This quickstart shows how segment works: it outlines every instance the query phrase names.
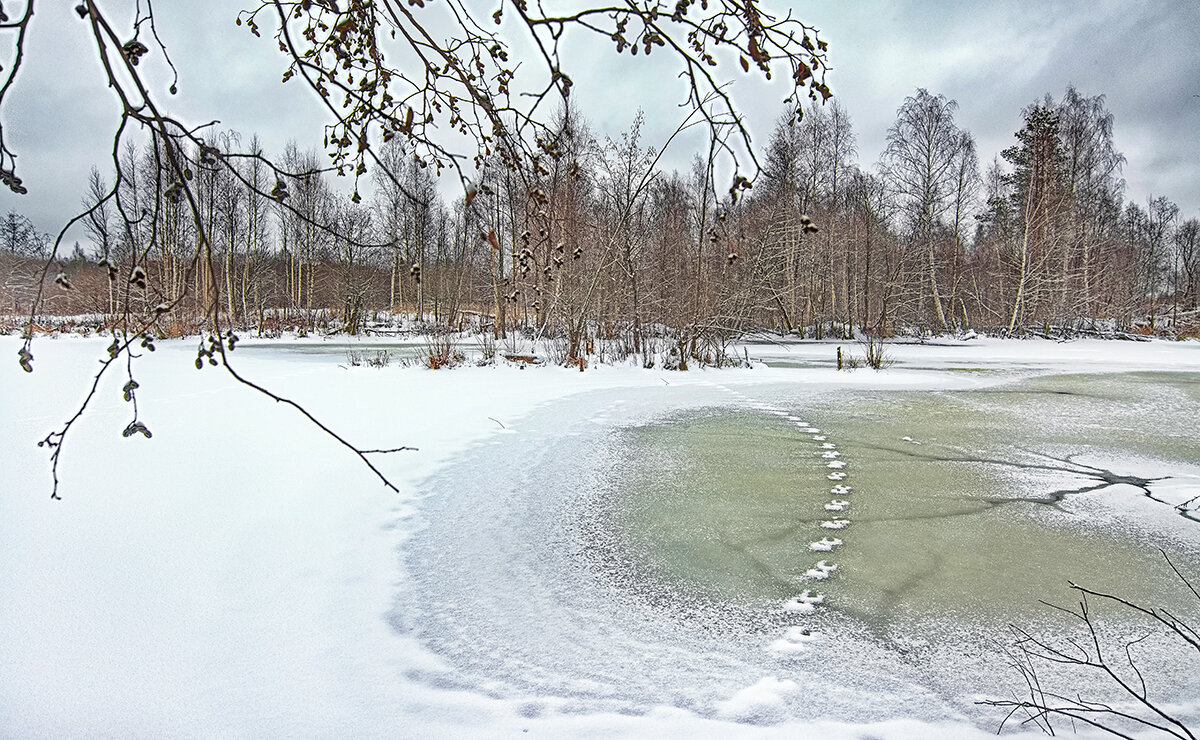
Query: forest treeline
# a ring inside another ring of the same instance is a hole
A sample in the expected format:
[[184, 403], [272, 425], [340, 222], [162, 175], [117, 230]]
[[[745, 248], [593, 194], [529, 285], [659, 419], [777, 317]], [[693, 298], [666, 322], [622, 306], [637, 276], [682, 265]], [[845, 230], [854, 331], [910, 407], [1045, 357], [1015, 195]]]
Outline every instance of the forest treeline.
[[715, 142], [683, 172], [662, 169], [659, 150], [643, 140], [641, 116], [617, 139], [597, 137], [573, 107], [558, 112], [535, 168], [488, 167], [466, 197], [443, 198], [435, 173], [395, 141], [380, 146], [367, 197], [342, 195], [318, 154], [292, 145], [269, 165], [256, 136], [245, 141], [232, 131], [212, 136], [192, 177], [211, 250], [196, 250], [197, 230], [153, 147], [124, 146], [117, 199], [104, 199], [112, 184], [94, 169], [83, 202], [89, 244], [46, 263], [49, 239], [16, 212], [0, 223], [0, 313], [21, 314], [43, 290], [42, 314], [149, 315], [160, 334], [198, 333], [205, 306], [218, 305], [229, 326], [270, 331], [286, 328], [337, 328], [354, 334], [381, 311], [410, 316], [430, 328], [456, 329], [469, 322], [500, 338], [513, 331], [559, 341], [564, 360], [588, 355], [597, 339], [617, 340], [631, 353], [663, 352], [685, 367], [689, 357], [711, 362], [735, 336], [761, 329], [812, 336], [991, 329], [1007, 332], [1134, 328], [1195, 333], [1200, 295], [1200, 223], [1163, 196], [1143, 204], [1124, 201], [1123, 164], [1103, 96], [1087, 97], [1070, 87], [1059, 101], [1048, 95], [1025, 109], [1013, 144], [990, 163], [980, 163], [973, 136], [955, 122], [956, 102], [922, 89], [905, 99], [887, 136], [886, 150], [874, 168], [860, 167], [851, 117], [839, 102], [811, 106], [801, 120], [780, 119], [760, 160], [763, 172], [754, 185], [730, 190], [714, 181]]

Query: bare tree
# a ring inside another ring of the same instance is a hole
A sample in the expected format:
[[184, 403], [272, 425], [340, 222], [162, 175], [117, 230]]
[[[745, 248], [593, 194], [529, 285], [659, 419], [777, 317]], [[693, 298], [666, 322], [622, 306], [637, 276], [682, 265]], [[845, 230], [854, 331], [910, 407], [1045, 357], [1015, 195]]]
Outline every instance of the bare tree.
[[1194, 310], [1200, 303], [1200, 220], [1193, 218], [1183, 222], [1175, 233], [1175, 253], [1178, 266], [1178, 278], [1174, 287], [1174, 293], [1180, 294], [1186, 310]]
[[[715, 0], [697, 8], [691, 2], [585, 6], [556, 14], [523, 2], [502, 3], [492, 14], [462, 0], [432, 4], [386, 0], [372, 3], [260, 1], [236, 20], [256, 36], [267, 30], [287, 60], [284, 80], [297, 79], [314, 91], [334, 122], [324, 131], [333, 169], [358, 181], [371, 165], [383, 169], [377, 146], [397, 138], [406, 141], [420, 165], [458, 172], [468, 202], [478, 191], [471, 170], [487, 163], [510, 171], [536, 206], [546, 162], [563, 156], [545, 121], [550, 99], [568, 99], [574, 86], [564, 59], [566, 35], [582, 32], [612, 41], [618, 53], [667, 53], [680, 66], [688, 103], [710, 127], [711, 138], [734, 163], [733, 195], [750, 187], [751, 181], [737, 165], [740, 153], [756, 163], [748, 132], [725, 85], [732, 71], [782, 80], [797, 116], [805, 97], [826, 99], [831, 94], [824, 82], [826, 46], [814, 29], [789, 16], [771, 15], [758, 0]], [[205, 128], [177, 119], [155, 81], [166, 77], [170, 95], [178, 93], [178, 77], [150, 3], [136, 4], [132, 18], [117, 24], [106, 0], [82, 0], [77, 7], [82, 32], [95, 48], [102, 70], [95, 83], [112, 91], [120, 106], [113, 127], [111, 190], [87, 210], [114, 203], [128, 256], [118, 279], [125, 280], [117, 339], [99, 374], [104, 376], [122, 357], [132, 383], [132, 347], [151, 340], [146, 332], [185, 298], [148, 274], [150, 260], [165, 248], [175, 262], [174, 245], [192, 245], [179, 253], [181, 289], [192, 293], [207, 337], [198, 348], [197, 365], [221, 364], [240, 382], [283, 401], [230, 367], [234, 242], [227, 244], [224, 281], [220, 280], [215, 194], [217, 173], [277, 202], [283, 243], [294, 261], [287, 277], [296, 308], [303, 305], [311, 323], [315, 256], [333, 240], [331, 223], [320, 213], [319, 169], [266, 164], [275, 178], [269, 190], [246, 178], [235, 162], [262, 155], [235, 151], [205, 136]], [[15, 35], [14, 55], [0, 84], [0, 115], [10, 103], [36, 3], [26, 0], [0, 23]], [[18, 194], [27, 192], [17, 172], [17, 160], [0, 126], [0, 182]], [[139, 172], [129, 137], [135, 128], [150, 138], [151, 173]], [[56, 498], [58, 456], [77, 415], [43, 441], [51, 451]], [[514, 42], [532, 46], [535, 58], [522, 65], [509, 58]], [[68, 227], [88, 217], [84, 212], [63, 226], [42, 271], [47, 274]], [[30, 330], [18, 360], [27, 371], [34, 369]], [[45, 294], [40, 284], [30, 306], [29, 329]], [[334, 435], [376, 472], [363, 450]], [[134, 410], [133, 434], [145, 429]], [[153, 198], [135, 180], [153, 184]], [[79, 412], [86, 408], [99, 385], [99, 379]], [[189, 234], [175, 229], [186, 218]], [[361, 200], [356, 186], [351, 201]]]
[[45, 279], [45, 274], [37, 269], [37, 262], [43, 258], [47, 250], [48, 237], [39, 232], [28, 218], [14, 211], [9, 211], [0, 222], [0, 291], [14, 312], [21, 310], [37, 294], [39, 284]]
[[658, 172], [656, 168], [658, 154], [653, 147], [642, 148], [640, 140], [644, 116], [640, 111], [628, 131], [623, 133], [619, 142], [608, 139], [600, 160], [600, 180], [598, 190], [607, 223], [605, 228], [619, 261], [628, 293], [629, 311], [632, 321], [633, 352], [639, 354], [643, 352], [642, 331], [642, 301], [644, 289], [641, 283], [642, 248], [648, 242], [649, 228], [649, 195]]
[[1096, 310], [1096, 274], [1104, 268], [1102, 254], [1116, 238], [1123, 181], [1119, 176], [1126, 157], [1116, 150], [1113, 135], [1113, 114], [1106, 109], [1104, 95], [1085, 97], [1070, 85], [1058, 106], [1060, 136], [1062, 143], [1067, 193], [1072, 205], [1073, 234], [1070, 248], [1063, 253], [1062, 303], [1069, 312], [1093, 316]]
[[897, 120], [889, 130], [883, 160], [885, 175], [900, 200], [900, 205], [912, 243], [925, 254], [925, 284], [937, 324], [943, 330], [949, 327], [943, 303], [943, 290], [940, 282], [935, 236], [945, 214], [956, 206], [960, 171], [965, 160], [959, 152], [972, 141], [955, 124], [953, 115], [958, 106], [956, 102], [921, 88], [914, 96], [907, 97], [897, 113]]
[[9, 211], [0, 223], [0, 250], [23, 257], [38, 259], [44, 257], [48, 249], [48, 236], [40, 232], [28, 218], [14, 211]]
[[1178, 206], [1164, 196], [1151, 197], [1148, 201], [1146, 215], [1144, 240], [1145, 254], [1142, 261], [1144, 265], [1144, 288], [1148, 304], [1149, 326], [1153, 330], [1159, 309], [1159, 300], [1167, 285], [1167, 279], [1174, 280], [1175, 274], [1167, 275], [1169, 269], [1174, 273], [1170, 251], [1173, 234], [1179, 212]]

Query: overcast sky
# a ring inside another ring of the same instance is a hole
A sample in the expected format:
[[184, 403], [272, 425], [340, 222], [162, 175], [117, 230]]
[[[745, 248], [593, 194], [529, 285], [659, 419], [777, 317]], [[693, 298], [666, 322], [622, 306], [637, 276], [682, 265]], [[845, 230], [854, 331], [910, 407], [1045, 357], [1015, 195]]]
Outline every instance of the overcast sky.
[[[1115, 117], [1115, 143], [1126, 156], [1127, 197], [1142, 203], [1151, 195], [1165, 195], [1179, 204], [1184, 217], [1200, 216], [1200, 2], [1185, 0], [1138, 2], [1088, 0], [968, 2], [964, 0], [832, 0], [789, 4], [768, 0], [768, 6], [785, 9], [818, 28], [830, 47], [830, 85], [850, 113], [859, 142], [859, 162], [870, 167], [882, 152], [885, 135], [903, 99], [920, 87], [959, 101], [958, 124], [975, 134], [983, 163], [1011, 144], [1024, 106], [1048, 93], [1059, 99], [1069, 83], [1086, 96], [1104, 94]], [[66, 1], [38, 5], [20, 81], [12, 90], [3, 112], [5, 143], [20, 155], [19, 168], [30, 195], [0, 194], [0, 213], [15, 210], [30, 216], [41, 230], [55, 232], [77, 210], [93, 163], [110, 178], [106, 165], [117, 110], [102, 80], [95, 52], [87, 45], [86, 28]], [[269, 38], [257, 39], [233, 24], [236, 11], [252, 1], [158, 2], [159, 29], [181, 72], [179, 96], [169, 100], [176, 116], [194, 124], [219, 118], [222, 128], [261, 135], [269, 153], [279, 151], [290, 138], [304, 147], [320, 147], [323, 117], [313, 98], [298, 84], [280, 85], [284, 61]], [[576, 81], [575, 97], [599, 134], [616, 136], [628, 127], [639, 107], [647, 111], [647, 144], [663, 139], [679, 121], [682, 95], [666, 56], [618, 60], [608, 45], [585, 44], [567, 58], [567, 70]], [[761, 146], [780, 112], [783, 92], [742, 83], [736, 94]], [[667, 166], [684, 167], [693, 154], [685, 145], [669, 153]], [[109, 1], [101, 7], [133, 5]]]

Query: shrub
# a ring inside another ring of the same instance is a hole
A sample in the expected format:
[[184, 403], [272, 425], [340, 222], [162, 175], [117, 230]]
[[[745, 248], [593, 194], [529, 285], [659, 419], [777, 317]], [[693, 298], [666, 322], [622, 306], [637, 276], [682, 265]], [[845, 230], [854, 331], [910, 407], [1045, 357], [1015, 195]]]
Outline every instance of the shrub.
[[458, 350], [456, 343], [447, 335], [432, 337], [426, 341], [426, 365], [431, 369], [439, 369], [445, 367], [454, 367], [464, 362], [465, 358], [464, 354]]
[[886, 350], [884, 342], [881, 338], [873, 337], [867, 337], [862, 343], [865, 354], [865, 361], [868, 366], [878, 371], [891, 366], [895, 361]]

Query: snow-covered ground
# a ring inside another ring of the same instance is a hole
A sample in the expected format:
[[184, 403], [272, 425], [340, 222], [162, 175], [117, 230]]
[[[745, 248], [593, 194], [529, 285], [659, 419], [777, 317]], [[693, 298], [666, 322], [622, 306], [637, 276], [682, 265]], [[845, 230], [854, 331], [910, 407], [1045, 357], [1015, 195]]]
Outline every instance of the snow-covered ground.
[[[755, 344], [746, 348], [755, 368], [674, 373], [625, 367], [563, 368], [471, 367], [436, 372], [414, 367], [349, 367], [335, 355], [274, 352], [247, 339], [233, 355], [242, 373], [304, 407], [362, 448], [416, 447], [420, 450], [372, 457], [401, 493], [390, 492], [357, 459], [293, 410], [239, 386], [220, 368], [193, 369], [194, 343], [162, 342], [135, 365], [139, 410], [154, 439], [120, 435], [132, 416], [117, 375], [107, 379], [89, 411], [67, 437], [59, 472], [63, 501], [52, 501], [48, 453], [36, 443], [73, 414], [108, 343], [102, 339], [48, 338], [34, 342], [34, 375], [19, 370], [15, 336], [0, 341], [0, 526], [0, 737], [467, 737], [760, 736], [846, 738], [988, 737], [995, 729], [939, 714], [935, 699], [851, 714], [822, 713], [820, 702], [841, 691], [831, 706], [853, 706], [856, 683], [817, 692], [791, 677], [776, 651], [764, 650], [760, 666], [744, 661], [714, 682], [703, 654], [691, 656], [674, 701], [669, 686], [646, 700], [577, 701], [635, 681], [636, 660], [606, 661], [604, 628], [586, 613], [554, 614], [555, 624], [504, 622], [532, 645], [544, 629], [548, 646], [562, 646], [572, 686], [555, 691], [556, 674], [485, 679], [456, 676], [456, 665], [508, 665], [503, 656], [451, 654], [427, 633], [432, 620], [471, 619], [471, 609], [507, 608], [503, 584], [549, 577], [521, 559], [504, 559], [523, 545], [503, 538], [528, 534], [519, 521], [497, 523], [486, 532], [461, 531], [444, 554], [479, 580], [499, 583], [493, 602], [464, 591], [461, 611], [426, 598], [436, 586], [415, 569], [440, 558], [431, 535], [455, 523], [431, 520], [458, 489], [487, 492], [493, 477], [509, 481], [496, 495], [525, 497], [504, 512], [561, 509], [538, 498], [582, 483], [543, 479], [539, 454], [587, 450], [617, 424], [651, 419], [658, 413], [757, 397], [756, 388], [803, 387], [815, 390], [977, 388], [1043, 372], [1200, 371], [1200, 343], [976, 340], [890, 347], [897, 364], [887, 372], [831, 370], [837, 343]], [[715, 685], [720, 696], [700, 707], [688, 682]], [[677, 656], [645, 654], [646, 675], [673, 675], [655, 662]], [[803, 630], [781, 638], [811, 657]], [[580, 677], [577, 668], [593, 656], [607, 670]], [[478, 650], [504, 651], [502, 636], [491, 636]], [[559, 594], [549, 588], [544, 609], [553, 610]], [[627, 649], [630, 635], [613, 635], [612, 644]], [[795, 608], [812, 608], [812, 594]]]

